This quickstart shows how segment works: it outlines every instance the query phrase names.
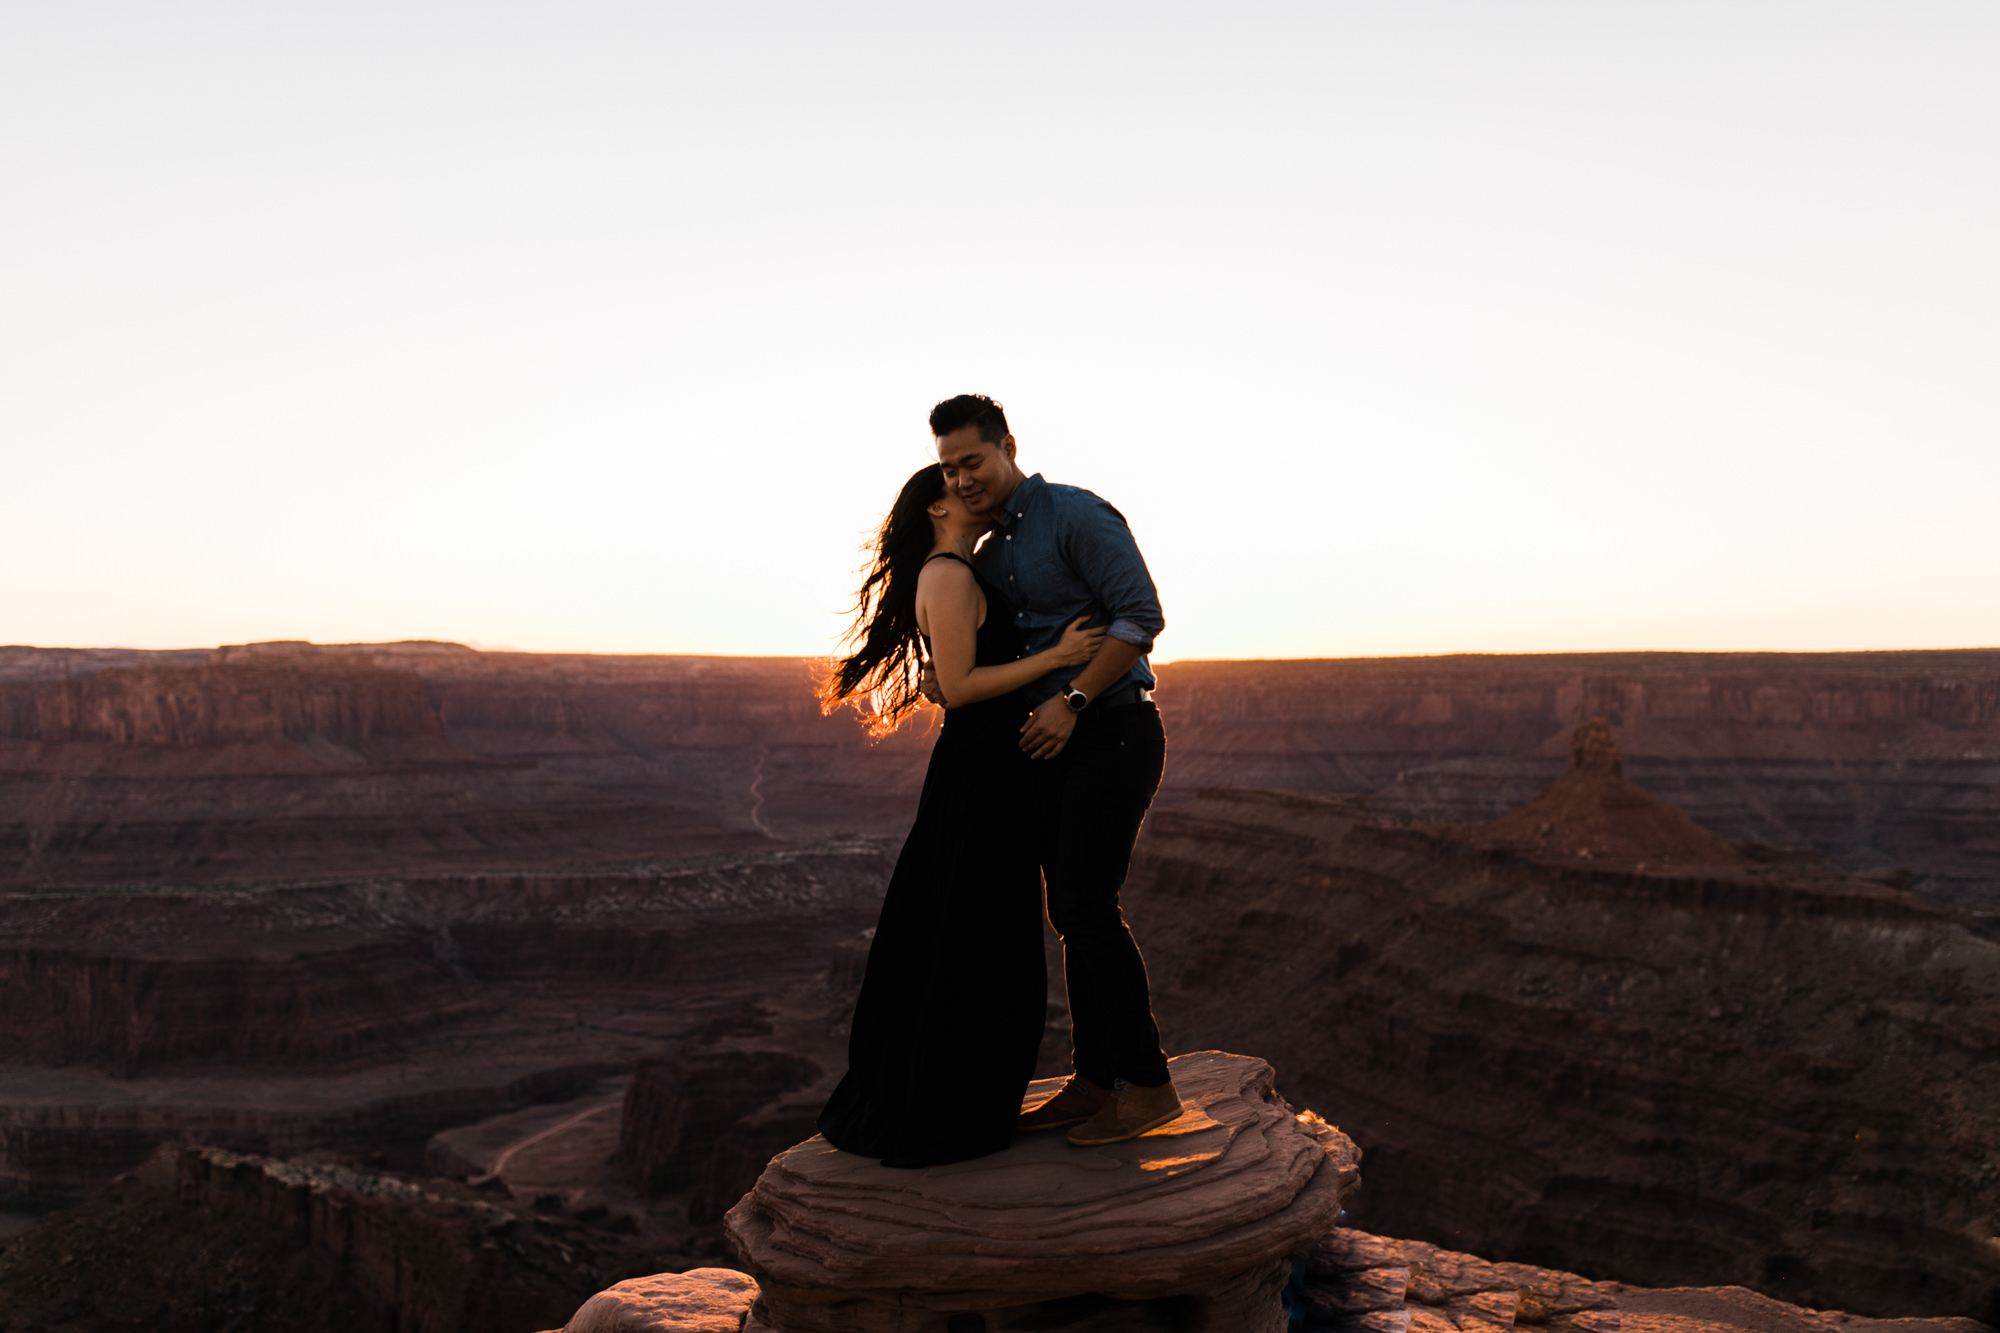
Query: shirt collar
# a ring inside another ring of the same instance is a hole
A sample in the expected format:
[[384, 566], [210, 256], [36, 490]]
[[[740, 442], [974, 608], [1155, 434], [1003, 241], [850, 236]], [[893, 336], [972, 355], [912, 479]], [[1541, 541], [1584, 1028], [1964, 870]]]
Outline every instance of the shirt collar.
[[1036, 473], [1025, 478], [1001, 507], [995, 518], [996, 526], [1009, 529], [1023, 516], [1045, 484], [1042, 474]]

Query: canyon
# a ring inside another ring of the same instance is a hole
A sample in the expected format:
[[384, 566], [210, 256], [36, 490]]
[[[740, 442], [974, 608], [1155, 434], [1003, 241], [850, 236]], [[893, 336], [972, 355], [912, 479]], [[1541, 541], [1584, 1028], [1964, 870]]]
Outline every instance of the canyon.
[[2000, 916], [2000, 649], [1960, 651], [1797, 654], [1631, 653], [1270, 662], [1179, 662], [1163, 668], [1160, 702], [1170, 735], [1170, 765], [1160, 806], [1176, 805], [1204, 787], [1227, 785], [1359, 795], [1375, 810], [1452, 823], [1491, 819], [1524, 803], [1565, 770], [1570, 729], [1585, 718], [1604, 717], [1615, 731], [1628, 777], [1726, 837], [1819, 850], [1852, 872], [1910, 871], [1915, 887], [1977, 915]]
[[[0, 648], [0, 883], [202, 880], [442, 863], [514, 865], [851, 836], [898, 837], [907, 826], [929, 747], [927, 719], [876, 742], [850, 711], [822, 717], [812, 694], [812, 664], [793, 659], [562, 656], [478, 651], [451, 644], [320, 645], [277, 643], [189, 652]], [[2000, 914], [2000, 649], [1832, 654], [1583, 654], [1248, 662], [1173, 662], [1160, 669], [1159, 703], [1171, 738], [1162, 809], [1221, 785], [1360, 794], [1373, 808], [1453, 823], [1489, 818], [1520, 805], [1563, 771], [1568, 729], [1589, 716], [1612, 723], [1631, 777], [1725, 836], [1820, 850], [1853, 871], [1910, 871], [1921, 890], [1977, 913]]]
[[[2000, 920], [2000, 651], [1807, 655], [1648, 654], [1166, 664], [1160, 671], [1170, 764], [1127, 893], [1170, 1046], [1251, 1051], [1281, 1066], [1287, 1096], [1342, 1123], [1370, 1156], [1369, 1186], [1351, 1208], [1374, 1230], [1628, 1282], [1737, 1281], [1788, 1299], [1882, 1314], [1993, 1314], [1996, 1219], [1993, 933]], [[843, 1059], [846, 1019], [882, 886], [923, 777], [929, 721], [875, 742], [852, 712], [821, 715], [801, 660], [533, 655], [412, 644], [266, 644], [184, 652], [0, 648], [0, 1204], [21, 1217], [88, 1198], [174, 1144], [404, 1173], [548, 1219], [623, 1219], [657, 1268], [715, 1260], [719, 1219], [772, 1155], [799, 1140]], [[1041, 1073], [1064, 1067], [1066, 1012], [1055, 985]], [[1602, 717], [1616, 770], [1572, 754]]]
[[382, 1153], [406, 1168], [420, 1163], [432, 1133], [529, 1104], [569, 1098], [676, 1045], [711, 1018], [763, 995], [774, 977], [822, 962], [827, 949], [869, 923], [886, 870], [879, 847], [861, 843], [610, 870], [337, 880], [216, 889], [49, 889], [0, 895], [0, 1151], [0, 1191], [30, 1199], [73, 1197], [144, 1159], [159, 1141], [183, 1135], [245, 1151], [286, 1152], [322, 1147]]
[[[1341, 1124], [1367, 1153], [1367, 1188], [1353, 1211], [1371, 1229], [1632, 1283], [1736, 1282], [1802, 1305], [1994, 1318], [2000, 1294], [2000, 941], [1929, 898], [1751, 846], [1724, 863], [1685, 859], [1678, 838], [1631, 859], [1573, 824], [1559, 853], [1518, 851], [1518, 827], [1432, 825], [1379, 816], [1348, 800], [1306, 794], [1220, 789], [1154, 818], [1135, 862], [1128, 909], [1147, 951], [1160, 1025], [1176, 1046], [1257, 1045], [1294, 1061], [1287, 1094]], [[1626, 786], [1593, 803], [1614, 829], [1673, 823]]]
[[[1348, 1206], [1358, 1226], [1635, 1285], [1734, 1283], [1796, 1303], [1879, 1315], [2000, 1316], [2000, 938], [1946, 904], [1888, 881], [1851, 875], [1822, 854], [1725, 839], [1625, 778], [1609, 726], [1597, 719], [1573, 729], [1571, 769], [1521, 808], [1481, 824], [1435, 824], [1322, 794], [1216, 787], [1149, 820], [1123, 901], [1148, 957], [1156, 1011], [1169, 1048], [1284, 1052], [1286, 1097], [1340, 1125], [1366, 1153], [1365, 1188]], [[806, 1134], [829, 1085], [814, 1073], [838, 1062], [831, 1019], [787, 1022], [776, 1011], [758, 1034], [708, 1040], [699, 1057], [713, 1068], [766, 1069], [811, 1054], [788, 1088], [743, 1086], [724, 1135], [766, 1157]], [[1043, 1057], [1067, 1045], [1055, 1004]], [[627, 1122], [644, 1139], [659, 1117]]]

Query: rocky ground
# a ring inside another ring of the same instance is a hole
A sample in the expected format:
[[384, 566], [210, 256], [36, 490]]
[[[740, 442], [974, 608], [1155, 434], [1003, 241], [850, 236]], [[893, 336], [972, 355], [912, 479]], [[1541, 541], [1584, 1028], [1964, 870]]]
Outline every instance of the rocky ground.
[[1297, 1265], [1291, 1295], [1297, 1326], [1345, 1333], [1495, 1333], [1506, 1328], [1602, 1333], [1985, 1333], [1986, 1325], [1964, 1318], [1878, 1320], [1786, 1304], [1741, 1287], [1643, 1288], [1519, 1263], [1497, 1263], [1421, 1242], [1387, 1238], [1340, 1227], [1313, 1245]]
[[[1964, 1317], [1876, 1319], [1794, 1305], [1739, 1287], [1644, 1288], [1525, 1264], [1495, 1262], [1421, 1242], [1392, 1239], [1337, 1224], [1291, 1258], [1282, 1300], [1289, 1329], [1309, 1333], [1557, 1333], [1992, 1333], [1987, 1325]], [[709, 1333], [713, 1330], [771, 1333], [769, 1294], [749, 1274], [722, 1266], [629, 1279], [593, 1296], [565, 1326], [569, 1333], [604, 1333], [631, 1328]], [[981, 1319], [976, 1327], [997, 1332], [1076, 1328], [1098, 1333], [1162, 1333], [1194, 1327], [1228, 1327], [1200, 1319], [1182, 1300], [1126, 1301], [1094, 1296], [1042, 1302], [1019, 1318]]]

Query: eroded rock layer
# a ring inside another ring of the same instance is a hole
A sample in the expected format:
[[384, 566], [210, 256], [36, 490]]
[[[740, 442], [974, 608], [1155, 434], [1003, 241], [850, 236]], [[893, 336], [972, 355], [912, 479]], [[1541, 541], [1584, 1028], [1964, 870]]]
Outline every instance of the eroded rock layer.
[[558, 1324], [593, 1292], [637, 1271], [654, 1271], [679, 1256], [625, 1219], [561, 1217], [447, 1181], [416, 1179], [318, 1157], [284, 1160], [203, 1149], [163, 1152], [89, 1202], [0, 1242], [0, 1331], [144, 1329], [160, 1333], [526, 1333]]
[[1571, 728], [1587, 718], [1606, 718], [1618, 737], [1627, 775], [1717, 833], [1772, 845], [1813, 847], [1853, 869], [1908, 867], [1928, 893], [2000, 915], [2000, 649], [1956, 651], [1818, 654], [1698, 653], [1565, 654], [1271, 662], [1176, 662], [1163, 669], [1160, 701], [1171, 739], [1166, 804], [1216, 785], [1365, 794], [1373, 807], [1448, 822], [1489, 820], [1525, 803], [1566, 768]]
[[[1422, 827], [1372, 814], [1351, 800], [1221, 789], [1151, 819], [1125, 899], [1154, 980], [1157, 1011], [1169, 1045], [1254, 1045], [1287, 1054], [1293, 1095], [1338, 1119], [1369, 1155], [1369, 1188], [1358, 1214], [1375, 1228], [1635, 1282], [1733, 1281], [1796, 1300], [1875, 1313], [1982, 1314], [2000, 1287], [2000, 1252], [1993, 1244], [2000, 1178], [2000, 944], [1925, 897], [1717, 840], [1722, 862], [1638, 865], [1573, 844], [1589, 830], [1539, 818], [1571, 836], [1549, 860], [1494, 844], [1495, 829]], [[1583, 774], [1555, 811], [1672, 830], [1640, 788]]]
[[[485, 653], [437, 643], [322, 646], [282, 642], [189, 653], [0, 648], [0, 882], [196, 881], [454, 864], [498, 866], [666, 854], [858, 833], [898, 836], [908, 825], [929, 747], [927, 722], [873, 744], [852, 714], [819, 715], [808, 664], [796, 660]], [[2000, 650], [1841, 654], [1576, 654], [1273, 662], [1176, 662], [1162, 668], [1159, 700], [1171, 739], [1163, 807], [1213, 784], [1368, 794], [1376, 807], [1448, 821], [1487, 820], [1522, 804], [1563, 770], [1570, 730], [1587, 717], [1606, 717], [1619, 734], [1629, 776], [1727, 837], [1818, 849], [1853, 870], [1909, 868], [1926, 891], [2000, 916]]]
[[[1739, 1287], [1642, 1288], [1519, 1263], [1498, 1263], [1431, 1245], [1336, 1226], [1294, 1259], [1285, 1293], [1291, 1328], [1320, 1333], [1729, 1333], [1992, 1333], [1987, 1325], [1964, 1317], [1875, 1319], [1791, 1305]], [[759, 1286], [745, 1274], [725, 1269], [701, 1269], [627, 1281], [598, 1294], [574, 1315], [562, 1333], [776, 1333], [753, 1311]], [[1101, 1305], [1083, 1316], [1092, 1333], [1138, 1333], [1146, 1327], [1144, 1312]], [[979, 1319], [980, 1333], [1047, 1333], [1057, 1325], [1039, 1309], [1019, 1318]], [[1176, 1333], [1195, 1333], [1193, 1324], [1169, 1323]]]
[[766, 842], [755, 830], [733, 832], [681, 803], [641, 800], [579, 784], [532, 762], [479, 756], [454, 743], [422, 677], [413, 671], [334, 656], [305, 656], [175, 668], [114, 668], [84, 679], [0, 684], [0, 883], [203, 882], [399, 870], [438, 865], [540, 865], [567, 860], [728, 851]]
[[[730, 1237], [762, 1289], [756, 1317], [783, 1333], [846, 1329], [917, 1333], [971, 1317], [1001, 1328], [1035, 1314], [1048, 1329], [1088, 1327], [1095, 1308], [1065, 1312], [1064, 1303], [1101, 1298], [1147, 1306], [1125, 1312], [1132, 1329], [1176, 1327], [1268, 1333], [1285, 1325], [1279, 1298], [1291, 1254], [1328, 1227], [1357, 1178], [1358, 1156], [1346, 1137], [1309, 1114], [1298, 1115], [1276, 1094], [1271, 1067], [1261, 1060], [1211, 1051], [1177, 1057], [1170, 1066], [1185, 1108], [1180, 1120], [1128, 1142], [1079, 1152], [1059, 1134], [1028, 1135], [997, 1156], [918, 1171], [897, 1171], [834, 1149], [816, 1136], [779, 1155], [726, 1221]], [[1055, 1092], [1057, 1081], [1031, 1088], [1029, 1104]]]
[[145, 1157], [158, 1142], [183, 1137], [246, 1151], [289, 1153], [316, 1147], [385, 1152], [398, 1166], [415, 1167], [433, 1134], [535, 1102], [581, 1096], [596, 1079], [672, 1051], [705, 1023], [797, 978], [819, 978], [829, 951], [872, 919], [887, 868], [880, 847], [861, 843], [609, 870], [372, 879], [211, 890], [48, 889], [0, 895], [0, 1194], [72, 1199]]

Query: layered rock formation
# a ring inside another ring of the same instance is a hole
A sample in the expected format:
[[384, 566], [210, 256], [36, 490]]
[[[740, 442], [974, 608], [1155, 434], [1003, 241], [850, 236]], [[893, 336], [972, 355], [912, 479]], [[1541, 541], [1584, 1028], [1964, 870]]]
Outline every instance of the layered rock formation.
[[[1186, 1108], [1181, 1119], [1130, 1142], [1079, 1152], [1054, 1134], [1026, 1136], [998, 1156], [918, 1171], [894, 1171], [811, 1138], [777, 1157], [728, 1219], [728, 1232], [760, 1290], [754, 1318], [780, 1333], [845, 1329], [891, 1333], [943, 1333], [947, 1328], [1160, 1329], [1277, 1333], [1287, 1322], [1281, 1298], [1293, 1253], [1328, 1228], [1358, 1176], [1358, 1155], [1345, 1137], [1313, 1116], [1295, 1114], [1276, 1094], [1271, 1066], [1252, 1058], [1207, 1052], [1178, 1057], [1170, 1067]], [[1030, 1104], [1056, 1091], [1051, 1081], [1030, 1090]]]
[[[766, 991], [754, 1002], [718, 1016], [672, 1057], [641, 1063], [625, 1099], [620, 1155], [649, 1195], [688, 1192], [688, 1218], [700, 1226], [716, 1221], [757, 1182], [772, 1157], [815, 1133], [817, 1116], [846, 1067], [849, 1029], [873, 929], [839, 942], [828, 953], [824, 971]], [[1052, 1076], [1069, 1068], [1068, 1008], [1062, 998], [1059, 955], [1048, 960], [1052, 992], [1037, 1073]]]
[[[1176, 663], [1162, 670], [1171, 767], [1127, 900], [1155, 971], [1168, 1041], [1280, 1051], [1300, 1088], [1373, 1148], [1376, 1223], [1509, 1256], [1667, 1282], [1706, 1273], [1825, 1303], [1884, 1311], [1983, 1309], [1993, 1208], [1989, 942], [1901, 888], [1905, 882], [1974, 910], [2000, 901], [1995, 711], [2000, 654], [1659, 655], [1309, 663]], [[634, 1081], [625, 1162], [710, 1217], [806, 1127], [822, 1088], [794, 1080], [761, 1103], [760, 1063], [792, 1055], [833, 1077], [845, 1035], [823, 960], [872, 918], [892, 839], [911, 813], [929, 741], [917, 728], [876, 746], [850, 716], [820, 717], [800, 661], [491, 655], [440, 643], [319, 648], [293, 643], [189, 654], [0, 648], [0, 1044], [0, 1196], [75, 1197], [176, 1135], [266, 1154], [333, 1146], [414, 1168], [433, 1146], [467, 1173], [540, 1129], [440, 1135], [561, 1098], [603, 1134], [611, 1079], [676, 1050], [715, 1016], [770, 1008], [771, 1031], [718, 1034], [701, 1067], [656, 1063]], [[1598, 712], [1617, 725], [1624, 773], [1581, 771], [1523, 810]], [[1366, 804], [1267, 794], [1194, 796], [1214, 780], [1363, 793]], [[1815, 847], [1826, 859], [1746, 845], [1747, 837]], [[1448, 1199], [1429, 1184], [1443, 1173], [1480, 1182]]]
[[1874, 1320], [1779, 1302], [1738, 1287], [1654, 1289], [1589, 1280], [1574, 1274], [1519, 1263], [1497, 1263], [1432, 1245], [1338, 1228], [1315, 1242], [1300, 1264], [1292, 1294], [1304, 1327], [1352, 1333], [1493, 1333], [1506, 1329], [1576, 1330], [1580, 1333], [1898, 1333], [1985, 1333], [1986, 1325], [1964, 1318]]
[[[1594, 859], [1660, 874], [1725, 873], [1747, 869], [1759, 852], [1754, 847], [1730, 841], [1696, 823], [1691, 817], [1624, 778], [1622, 761], [1605, 719], [1592, 719], [1577, 727], [1571, 738], [1572, 766], [1567, 774], [1520, 808], [1466, 832], [1477, 845], [1514, 850], [1538, 859], [1585, 863]], [[1807, 853], [1787, 859], [1794, 870], [1816, 869], [1823, 878], [1843, 878], [1826, 859]]]
[[1339, 1227], [1315, 1241], [1296, 1268], [1293, 1301], [1306, 1327], [1340, 1329], [1352, 1333], [1487, 1333], [1510, 1327], [1538, 1327], [1582, 1333], [1621, 1333], [1620, 1283], [1590, 1281], [1572, 1274], [1520, 1264], [1496, 1264], [1420, 1242], [1398, 1241]]
[[778, 835], [821, 827], [800, 811], [862, 809], [884, 822], [877, 790], [855, 788], [846, 755], [900, 764], [898, 743], [873, 748], [852, 717], [820, 717], [801, 662], [495, 657], [452, 645], [416, 643], [331, 651], [304, 644], [253, 645], [200, 654], [0, 650], [0, 882], [17, 886], [0, 907], [0, 1198], [72, 1199], [177, 1134], [245, 1151], [372, 1150], [414, 1168], [438, 1133], [540, 1101], [585, 1096], [597, 1080], [668, 1052], [712, 1017], [816, 972], [828, 948], [871, 922], [885, 867], [878, 844], [846, 838], [803, 848]]
[[[923, 723], [875, 744], [851, 715], [819, 716], [807, 664], [794, 660], [479, 653], [453, 644], [254, 645], [205, 654], [0, 648], [0, 879], [215, 879], [247, 874], [317, 874], [437, 857], [497, 865], [666, 851], [727, 835], [795, 840], [859, 833], [899, 836], [908, 822], [930, 742]], [[1162, 669], [1160, 702], [1171, 738], [1163, 808], [1213, 784], [1368, 794], [1376, 808], [1453, 821], [1487, 820], [1521, 804], [1561, 772], [1571, 727], [1596, 715], [1618, 728], [1631, 776], [1727, 837], [1818, 848], [1851, 870], [1910, 868], [1926, 892], [2000, 915], [2000, 650], [1841, 654], [1577, 654], [1280, 662], [1176, 662]], [[356, 744], [355, 723], [372, 715], [356, 695], [382, 690], [381, 722], [403, 717], [413, 772], [380, 729]], [[405, 714], [414, 675], [433, 716], [419, 727]], [[239, 710], [198, 702], [205, 689], [240, 688]], [[225, 755], [187, 740], [224, 734], [241, 737]], [[208, 687], [172, 683], [186, 672], [212, 673]]]
[[693, 1045], [674, 1058], [641, 1064], [624, 1102], [620, 1130], [621, 1156], [632, 1166], [643, 1189], [654, 1195], [691, 1191], [690, 1219], [704, 1224], [721, 1219], [778, 1150], [810, 1133], [822, 1096], [801, 1099], [792, 1116], [778, 1113], [787, 1096], [823, 1083], [828, 1068], [806, 1054], [733, 1045]]
[[0, 1197], [75, 1198], [179, 1135], [244, 1151], [290, 1153], [318, 1147], [385, 1152], [398, 1166], [416, 1168], [433, 1134], [531, 1103], [581, 1096], [599, 1079], [671, 1050], [706, 1022], [797, 976], [816, 980], [829, 950], [872, 918], [887, 868], [878, 848], [859, 845], [590, 872], [490, 874], [283, 885], [215, 891], [51, 889], [0, 896], [0, 1185]]
[[2000, 945], [1929, 899], [1706, 833], [1620, 776], [1598, 746], [1585, 743], [1580, 766], [1525, 810], [1487, 824], [1444, 829], [1376, 815], [1352, 801], [1303, 794], [1218, 790], [1153, 818], [1139, 848], [1126, 900], [1151, 968], [1160, 1025], [1172, 1045], [1263, 1044], [1295, 1064], [1294, 1093], [1335, 1115], [1370, 1155], [1370, 1187], [1358, 1213], [1376, 1228], [1624, 1280], [1670, 1284], [1698, 1274], [1809, 1303], [1887, 1314], [1987, 1314], [2000, 1290], [2000, 1173]]
[[[1336, 1226], [1294, 1258], [1285, 1294], [1292, 1328], [1325, 1333], [1528, 1333], [1645, 1333], [1991, 1333], [1986, 1325], [1962, 1317], [1877, 1319], [1783, 1303], [1739, 1287], [1647, 1289], [1519, 1263], [1496, 1263], [1422, 1242], [1393, 1239]], [[570, 1333], [773, 1333], [753, 1310], [760, 1289], [748, 1275], [725, 1269], [702, 1269], [622, 1282], [591, 1299], [564, 1327]], [[979, 1322], [981, 1331], [1045, 1330], [1050, 1324], [1038, 1313], [1024, 1321]], [[1129, 1329], [1128, 1311], [1111, 1308], [1109, 1320], [1090, 1327]]]
[[1176, 662], [1163, 669], [1160, 699], [1172, 744], [1163, 804], [1174, 804], [1210, 785], [1369, 794], [1374, 808], [1445, 821], [1485, 821], [1520, 805], [1563, 771], [1570, 729], [1588, 717], [1605, 717], [1616, 730], [1630, 777], [1726, 837], [1819, 849], [1852, 870], [1907, 866], [1927, 892], [2000, 915], [2000, 649], [1958, 651], [1818, 654], [1573, 654], [1276, 662]]
[[755, 829], [732, 831], [687, 806], [593, 789], [528, 761], [482, 757], [454, 743], [419, 674], [330, 655], [226, 662], [198, 667], [110, 669], [84, 679], [0, 685], [0, 883], [205, 882], [404, 870], [437, 865], [509, 866], [719, 852], [767, 843]]
[[416, 664], [452, 738], [471, 754], [526, 761], [595, 790], [637, 801], [684, 807], [726, 826], [786, 841], [863, 834], [899, 837], [908, 828], [931, 743], [930, 721], [921, 720], [877, 742], [849, 709], [823, 717], [813, 691], [814, 666], [797, 659], [584, 656], [482, 653]]
[[565, 1324], [563, 1333], [736, 1333], [744, 1329], [757, 1294], [756, 1283], [743, 1274], [725, 1269], [698, 1269], [685, 1274], [662, 1274], [630, 1279], [594, 1296]]
[[558, 1324], [599, 1288], [684, 1257], [625, 1217], [561, 1217], [444, 1181], [421, 1181], [325, 1159], [276, 1160], [205, 1149], [163, 1153], [86, 1205], [0, 1242], [0, 1333], [141, 1328], [157, 1333], [524, 1333]]

